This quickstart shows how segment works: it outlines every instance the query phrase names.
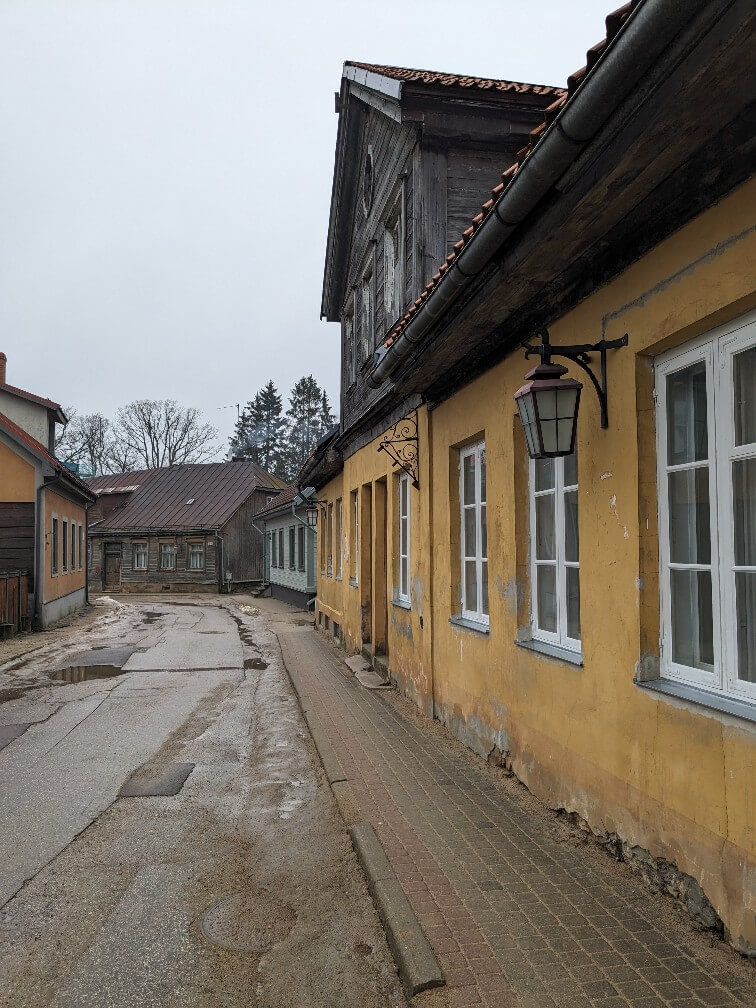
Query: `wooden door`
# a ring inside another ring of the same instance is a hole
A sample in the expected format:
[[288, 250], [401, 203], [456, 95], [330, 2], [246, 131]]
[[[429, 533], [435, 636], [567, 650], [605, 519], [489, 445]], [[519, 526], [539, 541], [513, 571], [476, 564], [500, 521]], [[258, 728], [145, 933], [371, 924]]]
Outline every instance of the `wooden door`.
[[105, 557], [104, 574], [104, 589], [116, 589], [120, 587], [121, 578], [120, 574], [121, 562], [121, 558], [120, 553], [106, 553]]

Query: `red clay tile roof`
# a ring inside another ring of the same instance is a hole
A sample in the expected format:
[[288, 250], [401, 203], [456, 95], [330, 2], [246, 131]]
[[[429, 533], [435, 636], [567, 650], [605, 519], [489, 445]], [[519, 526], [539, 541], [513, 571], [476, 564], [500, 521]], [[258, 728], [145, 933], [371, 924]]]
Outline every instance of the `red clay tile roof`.
[[347, 61], [346, 65], [391, 78], [400, 81], [444, 88], [454, 87], [471, 88], [496, 92], [525, 93], [560, 96], [567, 93], [564, 89], [552, 86], [526, 83], [497, 79], [491, 79], [434, 71], [371, 64], [353, 61]]
[[153, 470], [148, 480], [135, 491], [124, 506], [113, 511], [96, 526], [97, 532], [106, 531], [189, 529], [220, 529], [244, 503], [253, 491], [284, 488], [285, 484], [250, 460], [242, 459], [220, 463], [178, 465]]
[[76, 475], [66, 468], [64, 464], [48, 451], [43, 444], [34, 438], [5, 415], [0, 412], [0, 427], [15, 440], [22, 443], [31, 453], [41, 460], [49, 464], [60, 475], [67, 479], [79, 489], [84, 491], [89, 496], [93, 496], [91, 490]]
[[[544, 122], [531, 131], [529, 144], [517, 153], [515, 162], [502, 173], [502, 181], [491, 191], [491, 197], [472, 220], [471, 225], [454, 245], [452, 251], [413, 304], [395, 326], [384, 342], [383, 347], [388, 349], [432, 293], [460, 252], [464, 249], [501, 197], [505, 190], [542, 138], [547, 129], [570, 100], [580, 85], [615, 37], [629, 16], [644, 0], [630, 0], [626, 4], [606, 17], [606, 37], [588, 50], [586, 65], [569, 76], [567, 91], [553, 90], [560, 95], [544, 112]], [[353, 64], [380, 72], [380, 68], [359, 64]]]
[[25, 399], [33, 401], [55, 411], [61, 411], [62, 408], [60, 404], [44, 397], [41, 397], [22, 389], [6, 383], [7, 384], [0, 384], [0, 391], [5, 391]]

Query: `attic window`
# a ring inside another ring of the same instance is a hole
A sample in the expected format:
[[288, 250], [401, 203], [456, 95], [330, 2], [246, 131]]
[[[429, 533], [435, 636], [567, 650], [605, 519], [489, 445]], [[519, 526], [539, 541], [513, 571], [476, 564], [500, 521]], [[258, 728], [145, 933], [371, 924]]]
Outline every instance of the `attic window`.
[[185, 502], [185, 506], [193, 504], [195, 502], [195, 498], [190, 498]]

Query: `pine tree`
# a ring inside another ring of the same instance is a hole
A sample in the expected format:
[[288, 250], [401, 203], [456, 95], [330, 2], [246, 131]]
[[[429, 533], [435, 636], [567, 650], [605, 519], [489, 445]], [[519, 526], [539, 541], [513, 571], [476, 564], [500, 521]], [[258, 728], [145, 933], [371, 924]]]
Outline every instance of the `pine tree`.
[[327, 394], [323, 389], [320, 410], [320, 421], [322, 434], [324, 433], [336, 422], [336, 418], [331, 409]]
[[288, 422], [288, 433], [285, 456], [286, 479], [290, 481], [294, 480], [302, 465], [323, 433], [323, 423], [324, 407], [330, 412], [327, 400], [312, 375], [299, 379], [291, 393], [289, 408], [286, 415]]
[[229, 443], [229, 457], [241, 454], [262, 466], [266, 471], [281, 478], [286, 478], [283, 460], [286, 438], [286, 421], [283, 415], [282, 400], [271, 380], [266, 384], [245, 407], [236, 425], [234, 434]]

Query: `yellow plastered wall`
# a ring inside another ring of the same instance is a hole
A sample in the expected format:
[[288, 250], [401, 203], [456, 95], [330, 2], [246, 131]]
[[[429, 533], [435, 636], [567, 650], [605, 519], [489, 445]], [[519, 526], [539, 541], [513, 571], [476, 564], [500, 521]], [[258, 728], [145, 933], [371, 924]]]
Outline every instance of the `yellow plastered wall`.
[[[76, 570], [71, 570], [70, 549], [70, 526], [72, 521], [85, 528], [86, 513], [83, 505], [78, 505], [46, 488], [44, 495], [45, 546], [44, 565], [44, 593], [43, 602], [49, 602], [67, 595], [84, 587], [86, 570], [86, 534], [82, 531], [82, 554], [81, 569], [79, 569], [79, 561], [78, 538], [77, 545]], [[51, 563], [52, 555], [52, 522], [54, 514], [57, 515], [59, 535], [58, 550], [58, 574], [53, 576]], [[68, 541], [68, 570], [64, 572], [62, 565], [62, 540], [64, 519], [67, 523]]]
[[[388, 604], [388, 655], [392, 676], [426, 713], [439, 716], [458, 737], [484, 757], [495, 748], [509, 753], [517, 775], [548, 804], [580, 814], [596, 832], [617, 833], [622, 839], [669, 860], [699, 881], [736, 942], [756, 944], [756, 725], [641, 690], [633, 681], [638, 666], [658, 649], [659, 594], [655, 437], [651, 361], [656, 356], [756, 307], [756, 227], [753, 223], [756, 183], [749, 182], [694, 220], [550, 327], [552, 343], [582, 343], [629, 334], [629, 346], [609, 355], [609, 430], [601, 430], [597, 399], [586, 381], [579, 418], [579, 506], [583, 667], [552, 659], [517, 646], [518, 631], [529, 623], [527, 472], [524, 441], [512, 398], [530, 365], [516, 352], [431, 412], [418, 410], [419, 490], [411, 490], [411, 611]], [[387, 479], [387, 597], [392, 595], [397, 505], [392, 468], [377, 439], [346, 459], [342, 473], [318, 493], [325, 500], [344, 500], [344, 577], [341, 582], [318, 573], [318, 609], [340, 625], [348, 652], [360, 649], [371, 626], [363, 563], [361, 585], [349, 585], [349, 492], [360, 488], [362, 500], [371, 501], [375, 480]], [[487, 453], [490, 632], [486, 635], [452, 625], [459, 584], [456, 447], [483, 434]]]
[[447, 494], [435, 492], [432, 506], [434, 591], [433, 644], [436, 712], [458, 736], [483, 754], [495, 744], [510, 752], [517, 775], [551, 805], [580, 813], [596, 831], [608, 831], [673, 862], [700, 882], [735, 939], [756, 943], [756, 836], [756, 726], [681, 703], [658, 699], [634, 685], [634, 674], [655, 636], [658, 655], [658, 577], [654, 427], [650, 377], [652, 355], [702, 334], [753, 307], [756, 270], [755, 184], [750, 182], [685, 227], [549, 328], [553, 343], [582, 343], [629, 334], [630, 346], [609, 355], [610, 429], [601, 431], [597, 397], [585, 383], [578, 428], [583, 668], [544, 657], [513, 645], [519, 628], [528, 623], [527, 524], [516, 505], [522, 501], [523, 442], [515, 434], [513, 397], [529, 365], [515, 353], [437, 408], [432, 415], [433, 486], [450, 486], [450, 447], [482, 430], [487, 444], [490, 634], [485, 636], [451, 626], [449, 594], [439, 588], [459, 581], [449, 544], [455, 519]]
[[9, 503], [35, 503], [35, 473], [34, 466], [0, 440], [0, 502]]

